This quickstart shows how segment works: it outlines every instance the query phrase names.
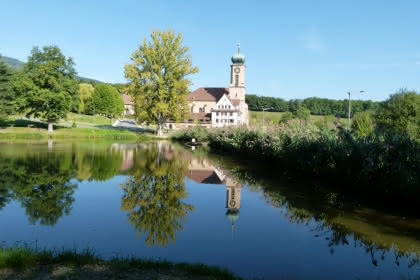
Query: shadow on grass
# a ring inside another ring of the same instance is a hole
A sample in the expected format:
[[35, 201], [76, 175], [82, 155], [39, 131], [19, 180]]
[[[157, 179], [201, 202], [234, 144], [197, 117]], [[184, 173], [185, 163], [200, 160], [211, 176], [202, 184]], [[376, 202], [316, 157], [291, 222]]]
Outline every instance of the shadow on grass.
[[[20, 128], [35, 128], [48, 130], [48, 124], [40, 121], [24, 119], [18, 119], [16, 120], [6, 120], [0, 121], [0, 129], [13, 128], [11, 127]], [[63, 126], [54, 125], [54, 129], [58, 129], [67, 128]]]

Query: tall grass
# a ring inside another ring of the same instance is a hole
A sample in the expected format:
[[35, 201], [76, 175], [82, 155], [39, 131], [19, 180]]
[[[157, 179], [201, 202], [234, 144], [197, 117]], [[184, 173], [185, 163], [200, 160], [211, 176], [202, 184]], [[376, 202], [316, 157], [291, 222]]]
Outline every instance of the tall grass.
[[[322, 129], [314, 125], [302, 123], [275, 128], [265, 131], [243, 128], [225, 128], [208, 130], [206, 135], [201, 137], [207, 140], [209, 145], [212, 149], [248, 157], [257, 160], [270, 161], [277, 165], [279, 170], [291, 170], [298, 174], [310, 177], [316, 177], [331, 182], [333, 186], [341, 192], [378, 199], [387, 198], [394, 203], [420, 202], [420, 144], [406, 137], [400, 136], [389, 138], [373, 137], [369, 139], [359, 139], [350, 134], [346, 130]], [[192, 134], [189, 130], [185, 137]], [[414, 205], [403, 205], [409, 207]], [[183, 139], [179, 135], [178, 139]]]

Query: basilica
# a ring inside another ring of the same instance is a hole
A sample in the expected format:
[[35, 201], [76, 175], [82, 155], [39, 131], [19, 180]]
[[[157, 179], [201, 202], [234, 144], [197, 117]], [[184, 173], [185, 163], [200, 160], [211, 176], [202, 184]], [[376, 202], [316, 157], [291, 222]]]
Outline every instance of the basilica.
[[240, 44], [237, 51], [231, 58], [232, 63], [230, 68], [230, 86], [227, 88], [217, 88], [209, 87], [196, 89], [188, 94], [188, 100], [190, 112], [190, 118], [181, 123], [169, 122], [165, 125], [169, 129], [183, 128], [195, 126], [214, 127], [237, 126], [248, 126], [249, 119], [248, 110], [248, 105], [246, 104], [245, 97], [246, 90], [245, 85], [245, 72], [246, 68], [244, 55], [240, 53]]

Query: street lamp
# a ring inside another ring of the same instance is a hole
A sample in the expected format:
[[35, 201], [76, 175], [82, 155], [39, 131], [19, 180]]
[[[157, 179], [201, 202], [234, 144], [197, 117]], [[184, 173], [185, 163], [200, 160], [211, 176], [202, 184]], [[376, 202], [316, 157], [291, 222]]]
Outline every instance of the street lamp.
[[[350, 130], [351, 118], [351, 97], [352, 91], [349, 91], [348, 93], [349, 97], [348, 106], [348, 130]], [[365, 92], [364, 90], [360, 90], [359, 93], [363, 93]]]
[[263, 115], [262, 113], [263, 124], [262, 127], [263, 125], [263, 130], [265, 130], [264, 114], [264, 111], [268, 110], [272, 110], [274, 108], [271, 107], [269, 108], [262, 108]]

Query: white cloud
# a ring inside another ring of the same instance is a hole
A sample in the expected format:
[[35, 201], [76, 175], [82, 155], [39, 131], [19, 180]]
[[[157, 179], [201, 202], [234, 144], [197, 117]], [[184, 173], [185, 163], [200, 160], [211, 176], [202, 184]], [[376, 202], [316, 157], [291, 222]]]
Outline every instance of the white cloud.
[[304, 32], [301, 36], [301, 40], [302, 40], [306, 48], [312, 51], [318, 52], [324, 50], [325, 46], [324, 42], [316, 25], [311, 25], [311, 27], [308, 31]]

